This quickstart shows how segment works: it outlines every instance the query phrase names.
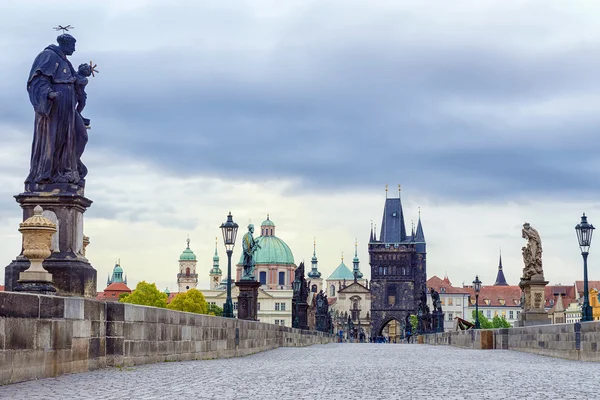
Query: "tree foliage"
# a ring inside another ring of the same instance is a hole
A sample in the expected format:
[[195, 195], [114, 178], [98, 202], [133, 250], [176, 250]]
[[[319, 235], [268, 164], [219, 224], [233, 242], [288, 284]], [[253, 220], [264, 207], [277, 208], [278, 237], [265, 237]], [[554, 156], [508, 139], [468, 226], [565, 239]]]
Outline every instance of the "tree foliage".
[[215, 304], [209, 304], [208, 307], [208, 313], [209, 315], [218, 316], [222, 316], [223, 314], [223, 309]]
[[208, 305], [203, 294], [196, 289], [190, 289], [187, 291], [178, 293], [173, 299], [167, 306], [168, 309], [189, 312], [201, 314], [208, 314]]
[[418, 317], [415, 315], [410, 315], [410, 321], [412, 330], [412, 334], [415, 335], [417, 334], [418, 322]]
[[130, 294], [119, 299], [120, 302], [134, 304], [150, 306], [161, 308], [165, 308], [167, 305], [167, 294], [160, 292], [154, 283], [148, 283], [144, 281], [140, 281], [137, 285], [134, 291]]
[[[512, 326], [505, 318], [498, 315], [494, 316], [495, 317], [491, 321], [483, 315], [483, 311], [479, 311], [479, 320], [481, 329], [488, 329], [507, 328], [511, 328]], [[474, 309], [472, 312], [472, 322], [476, 322], [475, 321], [476, 314]]]

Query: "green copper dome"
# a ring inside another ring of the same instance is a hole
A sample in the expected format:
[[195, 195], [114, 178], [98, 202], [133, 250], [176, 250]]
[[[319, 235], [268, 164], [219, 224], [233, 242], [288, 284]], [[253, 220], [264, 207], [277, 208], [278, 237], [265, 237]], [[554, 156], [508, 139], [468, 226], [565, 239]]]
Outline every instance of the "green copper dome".
[[262, 222], [261, 227], [270, 226], [268, 227], [273, 227], [276, 225], [270, 219], [268, 215], [266, 220]]
[[327, 279], [330, 280], [344, 280], [342, 279], [350, 280], [354, 280], [354, 276], [353, 274], [347, 266], [342, 262]]
[[192, 250], [191, 250], [189, 246], [191, 240], [187, 239], [187, 247], [182, 253], [180, 257], [180, 261], [195, 261], [196, 259], [196, 257]]
[[[256, 251], [254, 255], [255, 264], [280, 264], [294, 265], [294, 260], [293, 255], [287, 244], [282, 240], [275, 236], [261, 236], [255, 239], [260, 243], [261, 248]], [[238, 263], [243, 264], [243, 252]]]
[[117, 264], [114, 268], [113, 273], [123, 273], [123, 270], [121, 266]]
[[180, 257], [180, 261], [183, 261], [196, 260], [196, 257], [192, 250], [188, 248], [186, 248], [183, 252]]

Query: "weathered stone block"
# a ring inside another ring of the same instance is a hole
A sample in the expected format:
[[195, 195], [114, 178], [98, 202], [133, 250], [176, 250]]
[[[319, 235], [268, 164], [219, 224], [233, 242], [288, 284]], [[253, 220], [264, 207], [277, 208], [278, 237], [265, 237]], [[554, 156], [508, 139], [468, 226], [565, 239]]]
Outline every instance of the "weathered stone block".
[[120, 321], [120, 322], [124, 321], [125, 313], [125, 304], [117, 302], [106, 302], [106, 320], [109, 321]]
[[88, 338], [90, 337], [91, 327], [92, 322], [88, 320], [74, 320], [73, 323], [73, 337], [76, 338]]
[[84, 298], [64, 298], [64, 307], [65, 311], [64, 314], [64, 318], [69, 319], [84, 319]]
[[32, 350], [35, 349], [36, 343], [35, 339], [36, 337], [37, 319], [11, 318], [5, 320], [5, 348], [13, 350], [22, 349], [28, 349]]
[[106, 336], [123, 336], [123, 327], [124, 323], [122, 322], [112, 321], [106, 323]]
[[105, 320], [105, 311], [106, 303], [100, 301], [88, 299], [84, 299], [84, 318], [87, 320], [99, 321], [100, 320]]
[[50, 318], [48, 319], [57, 318], [64, 318], [65, 303], [63, 297], [53, 296], [40, 296], [40, 318]]
[[0, 317], [25, 318], [39, 318], [39, 296], [37, 295], [11, 292], [0, 292]]
[[108, 357], [108, 355], [115, 356], [121, 356], [125, 354], [125, 342], [124, 338], [120, 337], [106, 337], [106, 353]]
[[88, 349], [90, 340], [86, 338], [73, 338], [72, 341], [72, 347], [71, 345], [72, 353], [72, 361], [88, 360]]
[[52, 331], [51, 348], [56, 350], [65, 349], [70, 349], [72, 344], [73, 334], [73, 320], [52, 320]]

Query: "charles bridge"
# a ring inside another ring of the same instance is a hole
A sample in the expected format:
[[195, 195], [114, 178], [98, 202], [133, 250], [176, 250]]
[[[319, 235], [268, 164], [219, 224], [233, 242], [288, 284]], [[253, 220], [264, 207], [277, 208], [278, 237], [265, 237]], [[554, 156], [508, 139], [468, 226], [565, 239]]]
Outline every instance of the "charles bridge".
[[[387, 398], [435, 395], [441, 390], [450, 398], [466, 398], [465, 394], [476, 392], [480, 398], [544, 398], [551, 395], [561, 398], [589, 398], [596, 388], [589, 384], [589, 391], [580, 383], [600, 372], [600, 364], [576, 362], [571, 360], [600, 361], [597, 343], [600, 337], [600, 322], [535, 326], [505, 329], [450, 332], [418, 336], [417, 344], [336, 344], [334, 335], [257, 322], [195, 314], [121, 303], [109, 303], [78, 297], [62, 297], [0, 291], [0, 383], [7, 386], [0, 389], [0, 398], [30, 398], [31, 394], [89, 398], [107, 397], [118, 398], [158, 398], [174, 394], [204, 398], [248, 398], [259, 395], [263, 398], [346, 398], [351, 387], [354, 398]], [[295, 393], [297, 383], [294, 376], [302, 382], [299, 392]], [[436, 385], [423, 383], [422, 376]], [[560, 380], [551, 377], [560, 372]]]

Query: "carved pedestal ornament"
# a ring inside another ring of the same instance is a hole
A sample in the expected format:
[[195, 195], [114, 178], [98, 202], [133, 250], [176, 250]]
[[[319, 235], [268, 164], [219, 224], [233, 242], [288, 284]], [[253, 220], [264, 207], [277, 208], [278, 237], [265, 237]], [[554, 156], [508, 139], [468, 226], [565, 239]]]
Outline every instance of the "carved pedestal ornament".
[[34, 208], [34, 215], [20, 224], [19, 230], [23, 236], [23, 256], [27, 258], [30, 262], [30, 267], [19, 274], [19, 284], [14, 290], [21, 291], [40, 293], [56, 292], [52, 284], [52, 275], [43, 268], [42, 264], [44, 260], [50, 256], [52, 237], [56, 232], [56, 225], [48, 219], [42, 216], [43, 209], [39, 205]]

